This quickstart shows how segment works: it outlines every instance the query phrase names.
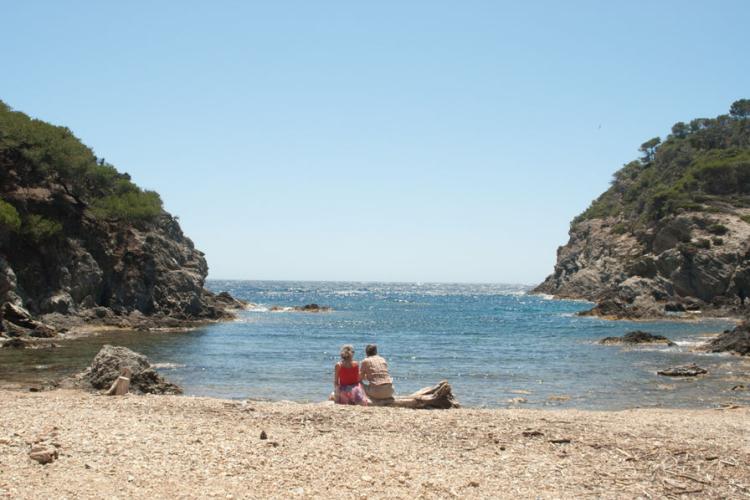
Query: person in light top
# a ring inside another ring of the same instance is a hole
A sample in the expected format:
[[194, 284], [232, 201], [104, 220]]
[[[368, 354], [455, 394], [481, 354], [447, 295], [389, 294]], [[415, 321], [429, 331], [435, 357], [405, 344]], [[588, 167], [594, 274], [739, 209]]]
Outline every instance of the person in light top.
[[360, 375], [358, 363], [354, 359], [354, 348], [350, 345], [344, 345], [341, 349], [340, 354], [341, 360], [335, 365], [334, 374], [334, 400], [337, 404], [360, 405], [367, 406], [368, 402], [367, 397], [360, 381]]
[[388, 365], [385, 359], [378, 355], [377, 346], [373, 344], [366, 346], [366, 353], [367, 357], [361, 362], [360, 369], [360, 380], [369, 382], [363, 387], [367, 395], [375, 404], [379, 401], [389, 400], [393, 398], [394, 393], [393, 382], [388, 370]]

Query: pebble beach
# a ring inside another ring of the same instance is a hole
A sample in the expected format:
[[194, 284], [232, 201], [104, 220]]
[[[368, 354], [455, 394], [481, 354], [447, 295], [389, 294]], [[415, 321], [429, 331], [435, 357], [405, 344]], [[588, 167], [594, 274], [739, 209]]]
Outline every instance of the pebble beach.
[[[273, 402], [240, 401], [178, 396], [136, 396], [107, 397], [76, 390], [57, 390], [33, 393], [0, 389], [0, 497], [15, 498], [579, 498], [750, 497], [750, 437], [748, 408], [735, 406], [701, 410], [645, 409], [610, 411], [494, 409], [463, 409], [436, 411]], [[31, 459], [28, 453], [36, 447], [54, 449], [57, 459], [45, 465]]]

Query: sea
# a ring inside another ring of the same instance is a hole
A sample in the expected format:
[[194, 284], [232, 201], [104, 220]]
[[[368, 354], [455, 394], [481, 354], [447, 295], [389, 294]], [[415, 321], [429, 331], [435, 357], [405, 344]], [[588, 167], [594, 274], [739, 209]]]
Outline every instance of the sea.
[[[363, 357], [366, 344], [375, 344], [389, 365], [397, 394], [406, 394], [447, 379], [462, 406], [482, 408], [570, 408], [612, 410], [642, 407], [681, 408], [707, 408], [750, 403], [750, 369], [750, 362], [737, 356], [694, 352], [696, 346], [732, 325], [728, 320], [702, 319], [649, 322], [613, 321], [576, 315], [593, 304], [530, 294], [528, 286], [501, 284], [246, 281], [210, 281], [206, 284], [212, 291], [226, 291], [253, 304], [233, 321], [213, 324], [183, 333], [114, 332], [63, 342], [57, 350], [0, 350], [0, 379], [6, 382], [55, 379], [84, 369], [103, 344], [123, 345], [145, 354], [164, 376], [183, 387], [187, 395], [256, 400], [315, 402], [326, 400], [332, 389], [333, 370], [342, 344], [353, 344], [358, 359]], [[604, 337], [622, 335], [636, 329], [664, 335], [676, 342], [675, 347], [651, 346], [633, 348], [597, 344]], [[709, 370], [708, 375], [695, 378], [673, 378], [657, 375], [657, 370], [693, 362]], [[313, 303], [332, 308], [327, 312], [297, 312], [292, 307]]]

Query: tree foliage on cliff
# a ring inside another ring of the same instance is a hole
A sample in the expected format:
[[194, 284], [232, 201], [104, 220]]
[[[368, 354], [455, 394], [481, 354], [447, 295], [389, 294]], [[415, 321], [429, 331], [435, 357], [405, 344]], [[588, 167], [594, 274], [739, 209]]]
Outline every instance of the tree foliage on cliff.
[[641, 144], [642, 158], [629, 163], [615, 173], [611, 187], [592, 203], [590, 207], [575, 219], [574, 223], [593, 218], [618, 217], [637, 223], [644, 223], [688, 210], [724, 210], [728, 207], [750, 207], [750, 100], [744, 99], [733, 103], [729, 115], [721, 115], [713, 119], [699, 118], [688, 123], [678, 122], [672, 127], [672, 131], [662, 143], [658, 137]]
[[[162, 203], [157, 193], [143, 190], [131, 182], [129, 175], [120, 173], [111, 165], [97, 158], [91, 149], [81, 143], [68, 128], [52, 125], [40, 120], [32, 119], [23, 113], [14, 111], [0, 100], [0, 187], [21, 181], [28, 186], [43, 186], [55, 183], [63, 187], [66, 192], [84, 206], [92, 216], [104, 219], [124, 220], [131, 222], [152, 220], [163, 213]], [[0, 204], [0, 219], [9, 210]], [[45, 236], [51, 226], [47, 225], [38, 235]], [[33, 233], [40, 228], [38, 224], [28, 229]]]
[[13, 231], [17, 231], [21, 225], [21, 219], [16, 209], [10, 204], [0, 199], [0, 229], [3, 229]]

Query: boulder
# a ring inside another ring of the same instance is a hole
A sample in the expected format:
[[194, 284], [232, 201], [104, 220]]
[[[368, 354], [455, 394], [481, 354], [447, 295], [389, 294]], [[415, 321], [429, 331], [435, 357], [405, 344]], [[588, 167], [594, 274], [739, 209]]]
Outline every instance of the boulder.
[[8, 302], [4, 304], [2, 312], [4, 319], [14, 324], [24, 328], [32, 329], [36, 327], [36, 324], [28, 310], [18, 305]]
[[131, 372], [130, 388], [135, 392], [157, 394], [182, 394], [181, 388], [169, 382], [163, 378], [152, 368], [146, 356], [121, 346], [104, 345], [95, 357], [90, 368], [84, 373], [83, 377], [93, 388], [103, 390], [109, 389], [114, 381], [120, 376], [123, 368], [129, 368]]
[[639, 331], [632, 331], [621, 337], [607, 337], [599, 341], [600, 344], [624, 344], [628, 345], [643, 344], [661, 344], [669, 346], [675, 346], [676, 344], [666, 337], [661, 335], [656, 335], [646, 332], [637, 330]]
[[744, 323], [731, 330], [726, 331], [714, 339], [708, 342], [706, 347], [709, 352], [731, 352], [742, 355], [750, 355], [750, 324]]
[[233, 309], [243, 309], [248, 304], [245, 302], [237, 299], [227, 292], [224, 291], [219, 293], [215, 297], [215, 301], [220, 305], [226, 308]]
[[27, 342], [22, 339], [18, 337], [13, 337], [3, 343], [2, 346], [4, 348], [9, 348], [22, 349], [28, 346]]
[[693, 363], [693, 364], [684, 365], [672, 367], [657, 372], [658, 376], [659, 375], [674, 377], [692, 377], [705, 374], [709, 372], [705, 369], [700, 367]]

